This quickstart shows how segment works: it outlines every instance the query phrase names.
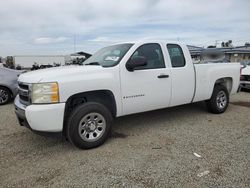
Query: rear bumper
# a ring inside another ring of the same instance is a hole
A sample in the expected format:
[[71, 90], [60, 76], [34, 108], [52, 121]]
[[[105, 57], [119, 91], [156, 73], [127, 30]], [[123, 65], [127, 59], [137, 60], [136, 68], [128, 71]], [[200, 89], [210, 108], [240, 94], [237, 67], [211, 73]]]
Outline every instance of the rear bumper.
[[26, 106], [20, 103], [19, 101], [19, 97], [18, 95], [15, 99], [15, 112], [19, 121], [20, 125], [25, 126], [30, 129], [35, 131], [44, 132], [61, 132], [63, 129], [63, 125], [64, 113], [65, 103], [52, 104], [38, 105], [32, 105]]

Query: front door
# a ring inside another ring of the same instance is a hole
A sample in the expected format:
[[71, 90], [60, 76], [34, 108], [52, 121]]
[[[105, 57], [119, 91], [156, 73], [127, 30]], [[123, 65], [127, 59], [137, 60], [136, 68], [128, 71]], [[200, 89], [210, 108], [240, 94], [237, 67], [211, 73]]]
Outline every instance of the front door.
[[147, 65], [141, 67], [137, 67], [134, 71], [130, 72], [125, 67], [121, 68], [121, 87], [122, 95], [123, 113], [124, 115], [129, 114], [146, 111], [162, 108], [168, 107], [170, 102], [171, 94], [171, 74], [170, 70], [165, 64], [164, 58], [160, 44], [154, 43], [146, 44], [139, 46], [130, 58], [131, 59], [139, 56], [143, 56], [147, 61]]

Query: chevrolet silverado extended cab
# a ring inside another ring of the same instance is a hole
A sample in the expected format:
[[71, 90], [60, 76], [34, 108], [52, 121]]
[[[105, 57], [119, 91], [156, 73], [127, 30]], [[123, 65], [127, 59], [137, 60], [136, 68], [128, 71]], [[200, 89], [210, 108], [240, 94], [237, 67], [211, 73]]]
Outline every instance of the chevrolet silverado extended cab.
[[74, 66], [54, 68], [35, 71], [23, 74], [19, 78], [19, 94], [15, 100], [15, 111], [21, 125], [24, 125], [34, 131], [45, 132], [62, 132], [71, 143], [80, 148], [92, 148], [101, 145], [108, 137], [111, 131], [112, 122], [115, 117], [185, 104], [200, 101], [206, 101], [208, 109], [213, 113], [222, 113], [226, 110], [229, 103], [229, 94], [236, 93], [239, 85], [240, 75], [240, 64], [234, 63], [219, 63], [193, 64], [188, 48], [185, 45], [177, 43], [170, 43], [163, 41], [143, 41], [118, 44], [106, 47], [97, 52], [85, 62], [83, 66]]

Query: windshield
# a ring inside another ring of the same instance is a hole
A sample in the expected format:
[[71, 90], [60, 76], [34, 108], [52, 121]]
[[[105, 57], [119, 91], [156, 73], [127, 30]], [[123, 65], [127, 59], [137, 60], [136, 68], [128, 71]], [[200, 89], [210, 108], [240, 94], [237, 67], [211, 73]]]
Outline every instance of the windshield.
[[96, 52], [96, 53], [84, 62], [83, 65], [88, 65], [86, 64], [93, 65], [100, 65], [104, 67], [111, 67], [116, 65], [119, 64], [119, 63], [123, 57], [127, 52], [133, 45], [134, 44], [125, 43], [127, 44], [121, 44], [105, 47]]

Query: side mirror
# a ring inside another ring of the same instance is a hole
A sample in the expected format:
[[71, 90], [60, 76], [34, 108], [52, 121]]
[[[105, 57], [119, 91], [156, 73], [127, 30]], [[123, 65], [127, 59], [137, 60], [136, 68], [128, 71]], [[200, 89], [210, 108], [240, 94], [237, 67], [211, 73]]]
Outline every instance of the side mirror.
[[137, 56], [139, 57], [136, 57], [132, 59], [129, 60], [126, 64], [126, 66], [127, 70], [131, 72], [135, 70], [134, 69], [138, 67], [145, 66], [147, 65], [147, 61], [145, 57], [141, 56]]

